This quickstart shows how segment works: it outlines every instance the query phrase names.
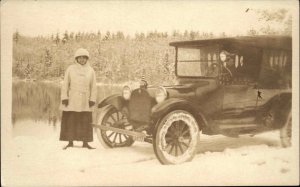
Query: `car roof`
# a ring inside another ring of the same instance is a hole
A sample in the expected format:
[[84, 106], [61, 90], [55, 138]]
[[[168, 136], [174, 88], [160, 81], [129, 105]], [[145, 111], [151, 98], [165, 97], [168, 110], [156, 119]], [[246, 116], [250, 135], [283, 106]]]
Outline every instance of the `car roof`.
[[178, 47], [195, 48], [203, 46], [222, 44], [220, 45], [229, 44], [233, 44], [250, 46], [264, 48], [271, 48], [280, 49], [291, 50], [292, 46], [292, 38], [289, 36], [240, 36], [236, 37], [219, 38], [207, 39], [198, 40], [182, 41], [172, 42], [168, 45]]

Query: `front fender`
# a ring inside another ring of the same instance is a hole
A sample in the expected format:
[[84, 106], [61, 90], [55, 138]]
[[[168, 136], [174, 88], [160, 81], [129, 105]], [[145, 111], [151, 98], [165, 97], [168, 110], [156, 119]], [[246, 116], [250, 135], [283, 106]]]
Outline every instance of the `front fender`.
[[115, 107], [117, 110], [121, 110], [125, 103], [125, 102], [124, 98], [120, 95], [119, 94], [116, 94], [112, 95], [104, 99], [98, 104], [98, 108], [101, 108], [107, 105], [111, 105]]
[[156, 122], [168, 113], [173, 110], [184, 110], [189, 112], [194, 116], [198, 123], [200, 129], [207, 125], [207, 121], [203, 113], [199, 107], [194, 106], [192, 103], [186, 100], [178, 98], [171, 98], [167, 100], [154, 106], [152, 109], [151, 116]]

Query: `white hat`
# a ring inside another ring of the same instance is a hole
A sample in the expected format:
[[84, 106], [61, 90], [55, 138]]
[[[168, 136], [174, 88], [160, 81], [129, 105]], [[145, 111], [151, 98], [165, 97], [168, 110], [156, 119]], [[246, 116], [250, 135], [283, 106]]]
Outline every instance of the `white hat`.
[[86, 49], [82, 48], [81, 48], [77, 49], [77, 51], [75, 53], [75, 59], [80, 56], [85, 56], [89, 58], [89, 53]]

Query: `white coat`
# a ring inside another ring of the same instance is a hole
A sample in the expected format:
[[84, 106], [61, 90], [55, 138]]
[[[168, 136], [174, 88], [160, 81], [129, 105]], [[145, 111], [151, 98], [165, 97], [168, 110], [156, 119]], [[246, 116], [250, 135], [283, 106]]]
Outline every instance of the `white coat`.
[[[84, 66], [77, 63], [69, 66], [65, 73], [63, 84], [61, 90], [61, 101], [67, 99], [69, 103], [67, 107], [61, 103], [59, 108], [64, 111], [74, 111], [78, 112], [89, 111], [93, 111], [96, 105], [97, 94], [96, 77], [95, 72], [91, 66], [87, 62]], [[89, 101], [95, 102], [95, 105], [93, 107], [89, 107]]]

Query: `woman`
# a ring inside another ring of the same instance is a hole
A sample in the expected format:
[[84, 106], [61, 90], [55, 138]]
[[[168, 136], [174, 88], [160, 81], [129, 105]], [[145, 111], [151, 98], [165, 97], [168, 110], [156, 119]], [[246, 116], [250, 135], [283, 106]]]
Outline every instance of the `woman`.
[[85, 49], [81, 48], [76, 51], [75, 55], [75, 59], [76, 63], [69, 66], [66, 71], [65, 74], [61, 92], [61, 100], [62, 100], [60, 108], [63, 110], [62, 117], [61, 126], [60, 141], [69, 141], [68, 145], [63, 148], [66, 149], [69, 147], [73, 147], [73, 141], [83, 141], [83, 147], [90, 149], [95, 149], [87, 143], [93, 141], [93, 133], [91, 124], [92, 122], [92, 113], [96, 100], [97, 95], [96, 78], [95, 73], [93, 69], [87, 62], [89, 58], [89, 52]]

